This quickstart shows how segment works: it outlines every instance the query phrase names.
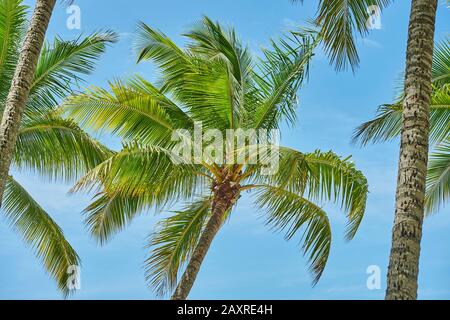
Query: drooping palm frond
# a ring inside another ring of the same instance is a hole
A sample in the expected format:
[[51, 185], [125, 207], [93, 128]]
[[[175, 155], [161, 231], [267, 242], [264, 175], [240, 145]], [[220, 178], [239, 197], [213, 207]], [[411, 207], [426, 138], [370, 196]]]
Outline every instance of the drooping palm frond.
[[242, 123], [242, 119], [245, 115], [246, 111], [245, 104], [245, 94], [250, 88], [251, 90], [254, 62], [248, 48], [244, 46], [237, 37], [233, 29], [223, 30], [219, 24], [212, 21], [208, 17], [203, 17], [202, 22], [192, 30], [185, 35], [193, 41], [187, 45], [190, 52], [206, 60], [216, 61], [225, 65], [226, 69], [227, 99], [225, 100], [226, 106], [225, 110], [229, 109], [228, 114], [229, 128], [238, 128]]
[[[370, 15], [368, 11], [369, 7], [375, 5], [381, 10], [390, 4], [391, 0], [320, 0], [316, 17], [315, 22], [319, 28], [325, 51], [331, 62], [337, 70], [344, 70], [350, 66], [354, 71], [359, 63], [359, 57], [356, 46], [356, 36], [364, 36], [368, 34], [369, 30], [367, 23]], [[303, 0], [292, 0], [292, 2], [303, 2]]]
[[330, 223], [326, 214], [319, 206], [297, 194], [288, 191], [284, 189], [273, 186], [260, 186], [258, 192], [257, 204], [263, 210], [267, 211], [266, 223], [277, 231], [284, 232], [287, 240], [292, 239], [299, 231], [304, 226], [304, 231], [301, 239], [302, 243], [302, 250], [308, 257], [310, 265], [310, 269], [314, 276], [314, 284], [318, 282], [325, 268], [328, 258], [330, 252], [332, 236]]
[[72, 41], [66, 41], [56, 37], [52, 43], [46, 42], [43, 48], [37, 66], [33, 82], [30, 91], [30, 97], [26, 108], [31, 109], [35, 112], [40, 111], [44, 112], [56, 105], [58, 99], [63, 99], [72, 92], [72, 88], [79, 85], [85, 80], [80, 76], [89, 74], [92, 72], [98, 59], [105, 51], [108, 45], [117, 41], [118, 35], [112, 31], [104, 31], [95, 33], [86, 37], [81, 37]]
[[264, 59], [259, 65], [261, 70], [261, 75], [256, 75], [256, 80], [258, 87], [261, 91], [261, 100], [255, 111], [253, 111], [254, 116], [252, 120], [251, 127], [257, 129], [277, 129], [281, 119], [285, 120], [292, 125], [296, 121], [297, 92], [303, 81], [307, 78], [310, 60], [312, 59], [315, 49], [318, 43], [316, 36], [312, 33], [290, 33], [277, 41], [271, 40], [271, 49], [263, 49]]
[[46, 269], [57, 282], [59, 288], [65, 295], [69, 294], [71, 290], [68, 286], [70, 266], [79, 266], [80, 262], [78, 255], [65, 238], [62, 231], [59, 227], [52, 219], [26, 191], [23, 187], [18, 184], [11, 176], [7, 181], [2, 209], [7, 219], [11, 225], [22, 237], [25, 242], [32, 247], [36, 255], [43, 263]]
[[163, 296], [175, 288], [177, 281], [177, 276], [180, 269], [190, 257], [197, 244], [204, 226], [210, 213], [212, 200], [212, 197], [206, 197], [196, 201], [189, 205], [181, 211], [177, 211], [171, 216], [163, 220], [158, 223], [157, 231], [151, 234], [148, 243], [147, 248], [151, 249], [151, 255], [145, 260], [146, 278], [159, 296]]
[[124, 146], [122, 150], [105, 161], [89, 172], [79, 180], [72, 191], [89, 190], [95, 189], [99, 192], [95, 197], [94, 203], [84, 210], [87, 216], [86, 221], [92, 235], [102, 243], [106, 242], [111, 236], [128, 224], [136, 214], [143, 210], [156, 206], [162, 208], [173, 201], [190, 198], [203, 186], [205, 177], [200, 166], [174, 162], [172, 152], [161, 147], [148, 145], [142, 146], [136, 143], [132, 143]]
[[92, 138], [78, 127], [73, 121], [62, 119], [50, 113], [44, 116], [38, 117], [30, 121], [25, 122], [20, 129], [16, 145], [14, 156], [14, 166], [19, 169], [32, 170], [51, 180], [57, 179], [61, 179], [65, 181], [73, 181], [110, 157], [113, 153], [107, 148]]
[[432, 70], [432, 80], [435, 85], [439, 87], [445, 84], [450, 83], [450, 38], [446, 38], [446, 39], [442, 41], [437, 44], [434, 50], [434, 56]]
[[447, 202], [450, 197], [450, 141], [448, 140], [438, 145], [435, 150], [431, 153], [429, 163], [427, 175], [426, 207], [427, 213], [432, 213], [437, 211]]
[[[108, 31], [70, 41], [64, 41], [58, 37], [52, 44], [46, 43], [40, 56], [22, 122], [13, 160], [13, 164], [19, 169], [26, 169], [35, 171], [50, 178], [61, 178], [68, 180], [75, 178], [94, 167], [111, 155], [110, 151], [84, 133], [74, 122], [57, 117], [52, 110], [57, 101], [73, 91], [83, 80], [83, 76], [92, 72], [96, 62], [109, 44], [116, 40], [115, 33]], [[79, 265], [79, 259], [75, 251], [65, 239], [61, 230], [51, 218], [12, 177], [7, 183], [1, 212], [10, 222], [13, 228], [21, 233], [26, 243], [32, 247], [48, 272], [56, 279], [59, 288], [66, 296], [69, 292], [68, 283], [70, 266]], [[0, 111], [2, 111], [16, 65], [20, 46], [26, 25], [27, 7], [22, 5], [22, 0], [0, 0]]]
[[23, 5], [21, 0], [0, 0], [0, 110], [3, 115], [3, 104], [9, 91], [9, 89], [19, 53], [19, 49], [26, 23], [26, 11], [27, 7]]

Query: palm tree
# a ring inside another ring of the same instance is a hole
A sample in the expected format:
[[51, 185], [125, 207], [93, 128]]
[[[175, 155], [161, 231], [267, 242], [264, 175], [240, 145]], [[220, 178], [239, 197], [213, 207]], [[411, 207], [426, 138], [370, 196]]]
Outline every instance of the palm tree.
[[[5, 103], [2, 120], [0, 124], [0, 154], [2, 155], [0, 159], [0, 207], [1, 207], [5, 186], [8, 178], [8, 174], [21, 121], [22, 116], [25, 108], [32, 83], [40, 52], [44, 42], [45, 35], [52, 13], [56, 0], [37, 0], [34, 11], [23, 45], [19, 58], [16, 62], [16, 70], [12, 80], [10, 90]], [[21, 0], [12, 1], [2, 0], [2, 6], [7, 10], [21, 5]], [[8, 53], [8, 47], [3, 47], [1, 53], [0, 60], [4, 65], [7, 61], [3, 61]], [[8, 24], [9, 11], [4, 11], [1, 16], [2, 22]], [[9, 36], [9, 31], [5, 27], [3, 36], [7, 41]]]
[[[450, 135], [450, 128], [448, 124], [450, 123], [450, 39], [447, 38], [437, 44], [436, 43], [432, 66], [432, 79], [433, 91], [431, 96], [430, 111], [430, 143], [434, 150], [430, 156], [430, 162], [427, 175], [427, 187], [425, 200], [427, 213], [431, 213], [436, 211], [449, 199], [448, 188], [450, 184], [448, 173], [450, 169], [450, 151], [448, 146]], [[358, 127], [354, 136], [354, 142], [364, 146], [370, 143], [374, 143], [392, 140], [400, 135], [404, 93], [402, 92], [394, 103], [380, 106], [376, 117]]]
[[[437, 5], [437, 0], [412, 0], [409, 24], [406, 61], [405, 84], [405, 96], [403, 109], [399, 164], [397, 183], [395, 217], [392, 238], [392, 247], [388, 272], [386, 299], [417, 299], [417, 288], [418, 268], [424, 211], [424, 205], [428, 150], [429, 111], [431, 91], [431, 66]], [[369, 16], [367, 10], [370, 5], [378, 5], [380, 9], [389, 4], [390, 0], [320, 0], [318, 14], [315, 21], [320, 30], [326, 52], [338, 70], [343, 69], [349, 64], [354, 69], [359, 60], [354, 41], [354, 32], [364, 35], [367, 31], [366, 22]]]
[[[116, 35], [111, 32], [105, 32], [68, 42], [56, 37], [52, 44], [44, 43], [30, 87], [30, 92], [18, 130], [17, 141], [12, 157], [12, 164], [16, 170], [29, 170], [51, 180], [58, 179], [72, 181], [110, 156], [110, 151], [91, 138], [73, 122], [60, 117], [53, 111], [57, 101], [71, 93], [73, 86], [83, 81], [81, 75], [89, 74], [93, 70], [95, 63], [104, 51], [108, 43], [115, 41]], [[59, 288], [67, 295], [70, 291], [67, 285], [69, 266], [79, 265], [79, 256], [65, 238], [62, 231], [49, 215], [12, 176], [7, 175], [1, 212], [14, 230], [20, 234], [27, 245], [31, 246], [46, 269], [57, 282]], [[27, 7], [17, 0], [0, 0], [0, 65], [0, 111], [3, 111], [17, 62], [19, 48], [26, 25]]]
[[[278, 129], [282, 122], [295, 123], [297, 98], [296, 93], [305, 79], [317, 40], [311, 34], [293, 33], [277, 41], [272, 41], [271, 48], [262, 50], [263, 59], [255, 59], [238, 39], [233, 29], [225, 29], [205, 17], [202, 22], [185, 35], [189, 41], [186, 49], [180, 48], [164, 34], [144, 24], [140, 24], [137, 45], [138, 61], [152, 60], [159, 69], [161, 76], [157, 86], [139, 76], [123, 81], [117, 80], [110, 83], [109, 89], [95, 88], [67, 100], [61, 109], [64, 114], [86, 128], [111, 132], [123, 138], [123, 148], [83, 177], [72, 190], [96, 190], [94, 201], [85, 209], [86, 223], [92, 235], [101, 243], [108, 241], [112, 235], [126, 226], [138, 213], [154, 207], [160, 212], [176, 201], [186, 201], [185, 207], [160, 222], [156, 231], [151, 234], [148, 244], [151, 253], [145, 263], [147, 279], [159, 296], [174, 291], [171, 299], [186, 299], [198, 274], [201, 265], [214, 238], [226, 220], [232, 216], [232, 210], [245, 189], [256, 193], [256, 205], [264, 211], [267, 225], [285, 233], [286, 239], [291, 239], [303, 228], [303, 252], [308, 255], [315, 282], [319, 280], [327, 261], [331, 244], [331, 229], [327, 215], [319, 204], [325, 201], [338, 201], [348, 217], [347, 239], [353, 238], [364, 215], [367, 192], [367, 180], [348, 158], [340, 158], [332, 152], [319, 152], [303, 153], [287, 147], [281, 147], [272, 156], [279, 155], [279, 170], [270, 175], [265, 175], [264, 164], [249, 161], [253, 144], [241, 149], [247, 156], [241, 164], [230, 164], [217, 154], [194, 163], [180, 161], [174, 154], [174, 134], [193, 144], [189, 136], [200, 126], [205, 135], [210, 129], [222, 136], [230, 129]], [[273, 148], [274, 136], [264, 143]], [[185, 270], [177, 286], [178, 275], [183, 266]], [[236, 151], [227, 153], [225, 158], [236, 155]], [[199, 151], [206, 152], [207, 147]]]

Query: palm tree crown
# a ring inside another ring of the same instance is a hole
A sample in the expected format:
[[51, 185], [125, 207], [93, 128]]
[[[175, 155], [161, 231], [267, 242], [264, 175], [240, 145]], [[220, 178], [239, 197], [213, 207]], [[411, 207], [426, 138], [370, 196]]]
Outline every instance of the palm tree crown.
[[[364, 214], [367, 192], [367, 180], [348, 158], [340, 158], [332, 152], [319, 152], [303, 153], [287, 147], [279, 147], [279, 170], [271, 175], [263, 175], [264, 165], [251, 163], [246, 156], [244, 163], [230, 164], [217, 158], [190, 163], [179, 163], [173, 160], [173, 134], [182, 130], [188, 136], [194, 132], [197, 123], [201, 123], [203, 132], [213, 128], [223, 135], [230, 129], [278, 129], [283, 121], [294, 125], [296, 117], [297, 92], [306, 77], [317, 39], [310, 33], [293, 33], [276, 41], [271, 41], [271, 49], [262, 49], [262, 59], [255, 58], [239, 40], [233, 30], [224, 28], [205, 17], [201, 23], [185, 34], [188, 40], [187, 49], [182, 49], [161, 32], [141, 22], [136, 47], [138, 61], [152, 60], [161, 72], [156, 86], [138, 75], [126, 81], [117, 80], [110, 83], [109, 90], [95, 87], [66, 101], [61, 108], [62, 113], [86, 128], [114, 133], [123, 139], [123, 148], [81, 178], [72, 191], [96, 190], [94, 201], [85, 210], [87, 226], [94, 237], [104, 244], [115, 232], [123, 229], [139, 212], [156, 207], [159, 212], [180, 199], [187, 204], [159, 223], [156, 231], [151, 234], [148, 245], [150, 254], [145, 263], [147, 279], [158, 294], [164, 295], [175, 288], [180, 270], [188, 262], [187, 272], [193, 271], [194, 279], [199, 268], [190, 264], [200, 264], [217, 229], [231, 215], [231, 211], [243, 190], [255, 191], [256, 205], [264, 211], [267, 224], [291, 238], [303, 227], [303, 252], [308, 255], [315, 282], [319, 280], [327, 262], [331, 243], [331, 229], [327, 215], [319, 204], [323, 201], [339, 201], [348, 218], [348, 240], [354, 236]], [[267, 145], [273, 146], [274, 137], [269, 136]]]
[[[111, 32], [105, 32], [68, 42], [57, 37], [52, 43], [46, 43], [41, 53], [32, 85], [29, 98], [21, 124], [12, 164], [16, 170], [30, 170], [52, 180], [61, 179], [68, 181], [75, 179], [110, 156], [110, 151], [91, 138], [72, 121], [63, 119], [53, 112], [58, 100], [63, 98], [72, 92], [72, 87], [83, 80], [80, 76], [88, 74], [94, 69], [95, 62], [106, 49], [107, 44], [115, 41], [116, 35]], [[68, 267], [80, 263], [78, 255], [65, 238], [62, 231], [49, 215], [11, 175], [7, 182], [3, 202], [2, 213], [10, 224], [23, 238], [26, 243], [31, 246], [48, 271], [56, 281], [64, 294], [68, 294], [70, 290], [67, 285], [68, 275]], [[27, 6], [22, 5], [22, 0], [0, 0], [0, 111], [3, 115], [3, 109], [17, 61], [18, 52], [26, 27]]]

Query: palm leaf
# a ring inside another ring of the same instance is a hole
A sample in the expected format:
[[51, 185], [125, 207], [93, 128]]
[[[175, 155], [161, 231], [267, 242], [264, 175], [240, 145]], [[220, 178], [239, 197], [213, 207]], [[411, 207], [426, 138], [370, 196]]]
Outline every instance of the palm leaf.
[[310, 201], [296, 194], [283, 189], [272, 186], [262, 186], [258, 191], [257, 205], [268, 213], [266, 223], [277, 231], [283, 231], [287, 240], [292, 239], [302, 227], [305, 227], [302, 238], [302, 252], [309, 257], [310, 269], [314, 275], [313, 283], [316, 284], [319, 280], [325, 268], [329, 256], [331, 244], [331, 227], [326, 213], [319, 207]]
[[19, 53], [19, 48], [25, 27], [26, 23], [26, 11], [27, 7], [23, 5], [21, 0], [0, 0], [0, 111], [3, 111], [3, 104], [9, 91], [9, 89]]
[[[350, 66], [354, 71], [359, 63], [359, 57], [356, 46], [356, 38], [358, 35], [362, 37], [368, 34], [369, 30], [366, 23], [369, 17], [368, 8], [372, 5], [377, 5], [382, 11], [391, 1], [389, 0], [320, 0], [318, 7], [317, 15], [315, 19], [315, 23], [320, 29], [320, 34], [324, 45], [324, 49], [330, 60], [337, 70], [344, 70]], [[304, 0], [292, 0], [295, 2]]]
[[65, 238], [61, 229], [28, 193], [11, 177], [7, 180], [2, 210], [13, 229], [22, 235], [24, 241], [33, 248], [37, 256], [42, 262], [47, 270], [57, 282], [59, 289], [67, 296], [71, 291], [68, 285], [69, 276], [68, 272], [70, 266], [77, 266], [81, 263], [78, 255]]
[[180, 269], [186, 261], [188, 261], [199, 240], [204, 226], [210, 213], [212, 197], [205, 197], [189, 205], [181, 211], [177, 211], [171, 216], [163, 220], [158, 223], [157, 231], [153, 233], [149, 239], [147, 247], [152, 250], [150, 256], [145, 260], [146, 278], [158, 294], [162, 296], [173, 290], [177, 283], [177, 276]]

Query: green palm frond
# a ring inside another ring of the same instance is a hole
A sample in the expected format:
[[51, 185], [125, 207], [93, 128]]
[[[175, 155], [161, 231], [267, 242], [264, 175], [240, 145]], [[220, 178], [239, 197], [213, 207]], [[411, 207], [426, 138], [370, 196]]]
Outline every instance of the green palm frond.
[[432, 70], [432, 79], [434, 84], [438, 86], [442, 86], [442, 85], [450, 83], [450, 38], [447, 38], [437, 44], [434, 50], [434, 56]]
[[3, 103], [9, 90], [9, 89], [19, 53], [19, 48], [23, 35], [26, 24], [26, 11], [27, 7], [23, 5], [21, 0], [0, 0], [0, 111], [3, 111]]
[[447, 202], [450, 197], [450, 141], [448, 140], [437, 146], [435, 150], [431, 153], [429, 163], [427, 175], [426, 207], [428, 213], [432, 213], [437, 211]]
[[250, 181], [257, 185], [261, 183], [275, 186], [309, 199], [312, 201], [325, 202], [330, 201], [339, 203], [341, 207], [347, 214], [348, 221], [346, 237], [349, 240], [353, 238], [356, 233], [364, 215], [367, 200], [368, 186], [367, 180], [361, 171], [357, 170], [353, 162], [348, 158], [342, 158], [331, 152], [322, 152], [318, 151], [311, 153], [304, 153], [285, 147], [280, 147], [279, 152], [279, 169], [277, 173], [272, 175], [260, 175], [257, 171], [256, 175], [250, 177]]
[[[369, 17], [368, 8], [373, 5], [378, 6], [382, 11], [392, 0], [320, 0], [317, 13], [315, 20], [315, 24], [319, 27], [322, 40], [324, 45], [324, 49], [331, 62], [337, 70], [344, 70], [350, 66], [354, 71], [359, 63], [359, 57], [356, 46], [356, 38], [358, 35], [362, 37], [368, 34], [369, 30], [366, 23]], [[293, 2], [303, 2], [303, 0], [293, 0]]]
[[47, 42], [43, 47], [30, 91], [30, 97], [27, 107], [31, 108], [35, 111], [44, 110], [54, 107], [57, 103], [57, 99], [62, 99], [72, 92], [72, 87], [78, 85], [85, 80], [80, 76], [89, 74], [93, 71], [96, 62], [105, 51], [108, 45], [117, 41], [117, 33], [110, 31], [98, 32], [84, 38], [80, 37], [72, 41], [66, 41], [56, 37], [51, 44]]
[[145, 197], [129, 195], [123, 195], [118, 192], [113, 193], [101, 192], [96, 195], [93, 199], [93, 201], [83, 212], [85, 215], [85, 223], [90, 233], [90, 235], [102, 245], [106, 243], [113, 235], [121, 230], [129, 224], [135, 216], [148, 208], [148, 203]]
[[314, 54], [314, 51], [318, 43], [316, 35], [312, 33], [292, 33], [276, 41], [272, 40], [270, 49], [263, 49], [264, 60], [259, 64], [261, 75], [255, 75], [257, 87], [261, 93], [256, 109], [251, 111], [254, 116], [250, 127], [257, 129], [261, 128], [270, 129], [278, 128], [279, 123], [283, 119], [289, 123], [294, 124], [296, 119], [297, 93], [303, 81], [307, 78], [310, 61]]
[[[450, 39], [445, 39], [437, 44], [433, 56], [432, 74], [433, 84], [433, 92], [431, 97], [430, 112], [430, 143], [438, 143], [446, 139], [450, 131], [450, 127], [448, 124], [450, 120], [450, 80], [450, 48], [449, 43]], [[402, 91], [399, 95], [399, 100], [392, 104], [386, 104], [379, 107], [378, 112], [375, 118], [359, 126], [355, 131], [353, 138], [353, 142], [363, 146], [372, 143], [376, 143], [391, 140], [399, 136], [401, 131], [401, 125], [402, 103], [404, 94]]]
[[219, 23], [215, 23], [205, 16], [199, 25], [185, 35], [193, 42], [188, 44], [189, 51], [207, 61], [216, 61], [224, 65], [226, 70], [223, 74], [226, 75], [225, 81], [227, 94], [225, 100], [226, 107], [223, 109], [229, 109], [228, 114], [229, 128], [235, 128], [240, 127], [241, 119], [245, 114], [245, 94], [252, 81], [252, 75], [254, 64], [252, 57], [247, 47], [245, 47], [237, 37], [233, 29], [223, 30]]
[[[353, 142], [363, 146], [372, 143], [376, 143], [384, 141], [388, 141], [399, 137], [401, 130], [401, 126], [402, 112], [403, 108], [401, 102], [390, 105], [384, 105], [379, 108], [377, 116], [373, 119], [359, 126], [356, 130], [353, 137]], [[438, 143], [444, 140], [449, 136], [450, 132], [450, 84], [446, 84], [439, 88], [435, 87], [431, 97], [430, 112], [430, 142], [434, 144]]]
[[119, 80], [109, 83], [110, 91], [100, 88], [92, 88], [85, 93], [73, 96], [64, 102], [60, 109], [63, 114], [73, 119], [82, 126], [89, 129], [100, 131], [107, 131], [117, 135], [128, 141], [135, 140], [147, 143], [157, 143], [170, 141], [173, 131], [179, 126], [183, 125], [190, 126], [191, 119], [174, 103], [160, 91], [138, 78], [133, 78], [130, 85]]
[[113, 153], [108, 149], [92, 138], [78, 127], [73, 121], [60, 118], [51, 114], [45, 116], [39, 117], [25, 123], [20, 129], [16, 145], [14, 156], [14, 164], [17, 169], [25, 169], [34, 171], [52, 180], [57, 179], [62, 179], [65, 181], [72, 181], [93, 168], [110, 157]]
[[[279, 170], [272, 175], [263, 175], [263, 165], [255, 165], [249, 162], [238, 165], [224, 164], [222, 159], [212, 159], [194, 164], [186, 163], [173, 152], [173, 134], [183, 128], [182, 138], [198, 151], [197, 141], [191, 140], [196, 130], [217, 129], [220, 134], [226, 134], [228, 129], [278, 129], [283, 120], [294, 124], [298, 89], [307, 78], [309, 65], [320, 36], [313, 31], [296, 31], [271, 43], [271, 48], [263, 50], [263, 59], [253, 59], [232, 29], [226, 29], [204, 17], [202, 22], [184, 35], [189, 39], [186, 48], [182, 49], [161, 32], [141, 23], [136, 47], [139, 61], [152, 60], [160, 72], [159, 81], [154, 85], [140, 77], [135, 77], [129, 81], [116, 81], [110, 84], [108, 89], [94, 88], [68, 99], [58, 110], [84, 128], [113, 133], [123, 139], [124, 148], [93, 169], [78, 181], [72, 191], [96, 191], [93, 202], [86, 210], [86, 222], [93, 236], [103, 243], [124, 227], [140, 212], [150, 209], [162, 210], [176, 201], [183, 200], [189, 203], [200, 194], [200, 199], [160, 223], [158, 230], [150, 239], [149, 246], [153, 251], [146, 262], [147, 279], [158, 294], [165, 294], [174, 287], [180, 269], [189, 257], [200, 235], [209, 211], [211, 190], [229, 181], [232, 186], [242, 186], [242, 190], [266, 187], [261, 204], [274, 214], [270, 223], [285, 230], [289, 223], [297, 224], [287, 228], [289, 239], [303, 224], [306, 228], [303, 250], [309, 257], [316, 282], [322, 273], [328, 256], [331, 239], [330, 227], [326, 215], [315, 202], [337, 201], [348, 216], [347, 239], [353, 238], [364, 214], [367, 192], [367, 181], [349, 160], [341, 158], [332, 153], [317, 152], [304, 154], [287, 148], [281, 148]], [[269, 132], [268, 142], [263, 138], [256, 143], [274, 144], [277, 137]], [[296, 206], [285, 215], [281, 213], [290, 203]], [[227, 153], [226, 143], [219, 142]], [[202, 128], [195, 126], [196, 122], [201, 122]]]
[[142, 146], [136, 143], [132, 143], [124, 146], [122, 150], [105, 161], [89, 172], [79, 180], [72, 190], [73, 192], [83, 190], [98, 190], [94, 203], [84, 210], [87, 215], [86, 221], [92, 235], [102, 243], [106, 242], [112, 235], [123, 228], [134, 217], [137, 212], [156, 206], [161, 209], [175, 201], [192, 197], [205, 183], [205, 178], [200, 165], [179, 164], [174, 161], [171, 151], [158, 146]]
[[69, 276], [68, 272], [70, 266], [79, 266], [80, 260], [75, 251], [67, 241], [64, 236], [62, 231], [59, 227], [52, 219], [26, 191], [23, 187], [18, 184], [11, 176], [7, 181], [3, 203], [2, 210], [13, 229], [17, 231], [22, 237], [25, 242], [32, 247], [36, 255], [42, 262], [47, 270], [57, 282], [59, 289], [67, 296], [71, 291], [68, 285]]
[[175, 288], [177, 281], [177, 276], [180, 269], [190, 257], [198, 242], [205, 224], [210, 214], [212, 197], [205, 197], [187, 206], [181, 211], [177, 211], [171, 216], [159, 222], [157, 227], [157, 231], [152, 234], [148, 242], [147, 248], [151, 249], [151, 255], [145, 260], [146, 279], [155, 290], [158, 295], [163, 296]]
[[271, 186], [264, 186], [259, 188], [258, 193], [257, 203], [259, 207], [267, 212], [267, 224], [276, 230], [281, 231], [285, 233], [285, 237], [288, 241], [295, 236], [303, 226], [304, 230], [302, 238], [302, 250], [308, 257], [310, 265], [310, 269], [314, 276], [313, 284], [318, 282], [325, 268], [329, 256], [332, 237], [330, 224], [326, 213], [319, 207], [315, 204], [299, 195], [277, 187]]

